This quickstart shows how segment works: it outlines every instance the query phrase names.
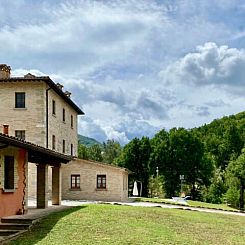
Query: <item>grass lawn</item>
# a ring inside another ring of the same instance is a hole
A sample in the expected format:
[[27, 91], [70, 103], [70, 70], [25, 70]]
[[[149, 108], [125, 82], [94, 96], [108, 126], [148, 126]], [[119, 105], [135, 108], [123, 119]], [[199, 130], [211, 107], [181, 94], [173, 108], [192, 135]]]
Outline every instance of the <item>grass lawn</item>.
[[[208, 203], [197, 201], [187, 200], [187, 205], [191, 207], [197, 207], [206, 208], [219, 209], [227, 211], [238, 211], [238, 210], [228, 206], [225, 204], [216, 204]], [[180, 205], [176, 202], [172, 202], [174, 201], [172, 199], [168, 199], [152, 198], [136, 198], [136, 201], [149, 202], [157, 203], [172, 204], [176, 204]]]
[[136, 244], [140, 245], [149, 244], [189, 244], [237, 244], [244, 244], [245, 240], [245, 217], [233, 215], [226, 215], [205, 213], [194, 211], [188, 211], [171, 209], [139, 207], [99, 204], [92, 204], [72, 208], [59, 213], [54, 213], [46, 217], [38, 224], [33, 227], [32, 230], [26, 233], [14, 241], [9, 244], [49, 244], [53, 245], [58, 244], [119, 244]]

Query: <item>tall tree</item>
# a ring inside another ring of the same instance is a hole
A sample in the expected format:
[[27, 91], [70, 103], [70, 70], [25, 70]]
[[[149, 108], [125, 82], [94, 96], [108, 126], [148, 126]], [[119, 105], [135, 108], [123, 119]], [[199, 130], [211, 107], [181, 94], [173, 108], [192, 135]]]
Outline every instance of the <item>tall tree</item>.
[[141, 140], [137, 138], [135, 138], [126, 145], [125, 146], [120, 156], [117, 160], [118, 165], [125, 167], [132, 171], [134, 175], [134, 179], [141, 182], [142, 184], [142, 196], [147, 196], [148, 194], [149, 169], [149, 159], [151, 151], [150, 141], [148, 137], [143, 137]]
[[88, 149], [88, 156], [89, 160], [92, 160], [102, 162], [103, 159], [100, 145], [96, 144], [92, 146], [86, 149]]
[[88, 148], [85, 146], [79, 143], [78, 146], [78, 157], [82, 159], [88, 160], [89, 159], [89, 155]]
[[239, 209], [244, 209], [244, 198], [245, 180], [245, 147], [242, 151], [242, 154], [236, 159], [230, 162], [227, 168], [227, 172], [230, 172], [233, 176], [235, 178], [239, 181], [240, 187]]
[[168, 133], [164, 130], [160, 131], [152, 140], [152, 152], [150, 160], [150, 166], [152, 173], [157, 165], [159, 168], [160, 174], [164, 176], [164, 187], [167, 197], [178, 195], [180, 190], [180, 175], [184, 175], [185, 183], [190, 186], [191, 192], [193, 199], [197, 199], [197, 189], [198, 185], [207, 184], [207, 179], [210, 175], [212, 171], [212, 168], [209, 163], [204, 157], [203, 145], [194, 132], [187, 130], [183, 128], [173, 128]]
[[103, 163], [104, 162], [112, 164], [116, 158], [120, 156], [121, 150], [122, 150], [120, 145], [119, 142], [117, 142], [113, 140], [107, 140], [106, 144], [104, 141], [102, 148]]

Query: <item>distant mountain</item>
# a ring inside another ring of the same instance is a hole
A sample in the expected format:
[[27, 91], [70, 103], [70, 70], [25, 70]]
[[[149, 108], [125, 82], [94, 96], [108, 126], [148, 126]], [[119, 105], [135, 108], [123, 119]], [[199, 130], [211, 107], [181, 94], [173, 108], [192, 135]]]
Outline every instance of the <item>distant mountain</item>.
[[78, 134], [78, 139], [80, 143], [81, 144], [86, 146], [89, 147], [94, 145], [97, 144], [101, 145], [101, 143], [96, 140], [92, 138], [81, 135]]

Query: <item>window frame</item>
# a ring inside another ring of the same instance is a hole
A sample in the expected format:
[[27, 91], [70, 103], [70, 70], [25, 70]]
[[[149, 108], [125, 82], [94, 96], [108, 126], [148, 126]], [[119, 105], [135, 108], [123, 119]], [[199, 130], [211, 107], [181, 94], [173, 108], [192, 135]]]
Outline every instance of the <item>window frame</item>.
[[[70, 183], [70, 189], [80, 189], [81, 180], [80, 175], [81, 174], [71, 174]], [[73, 177], [75, 181], [73, 183]]]
[[73, 115], [71, 115], [71, 128], [73, 129], [74, 126], [73, 121]]
[[65, 147], [66, 144], [64, 143], [66, 143], [64, 139], [63, 139], [62, 152], [65, 153], [66, 152]]
[[26, 104], [26, 93], [24, 92], [15, 92], [15, 108], [18, 109], [25, 109], [26, 107], [25, 108]]
[[70, 153], [72, 157], [73, 155], [74, 148], [72, 143], [71, 142], [70, 149]]
[[[15, 137], [20, 139], [25, 140], [25, 130], [15, 130]], [[19, 137], [18, 135], [19, 133]]]
[[[4, 158], [4, 182], [3, 187], [4, 185], [4, 190], [14, 190], [15, 188], [15, 160], [14, 156], [5, 155]], [[8, 162], [7, 160], [8, 158]]]
[[106, 175], [104, 174], [101, 174], [97, 175], [97, 181], [96, 188], [100, 190], [103, 189], [101, 190], [105, 190], [107, 188], [106, 179]]
[[56, 139], [55, 135], [52, 135], [52, 150], [55, 150], [56, 148]]
[[66, 117], [65, 108], [63, 108], [62, 116], [63, 122], [66, 122]]
[[52, 103], [52, 115], [56, 115], [56, 102], [53, 98]]

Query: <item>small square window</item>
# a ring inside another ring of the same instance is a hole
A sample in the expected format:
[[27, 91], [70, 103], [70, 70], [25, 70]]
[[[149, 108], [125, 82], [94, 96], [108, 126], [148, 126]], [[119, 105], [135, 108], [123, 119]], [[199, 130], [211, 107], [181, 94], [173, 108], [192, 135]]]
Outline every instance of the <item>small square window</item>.
[[25, 108], [25, 92], [16, 92], [15, 95], [15, 108]]
[[25, 140], [25, 130], [16, 130], [15, 133], [15, 137], [17, 137], [17, 138]]

